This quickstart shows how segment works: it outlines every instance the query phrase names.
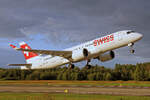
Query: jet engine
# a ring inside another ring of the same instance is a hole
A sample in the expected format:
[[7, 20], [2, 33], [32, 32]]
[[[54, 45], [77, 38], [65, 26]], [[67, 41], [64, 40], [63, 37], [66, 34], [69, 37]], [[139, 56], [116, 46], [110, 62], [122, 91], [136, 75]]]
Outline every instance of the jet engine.
[[101, 54], [98, 58], [100, 61], [105, 62], [113, 59], [114, 57], [115, 59], [115, 55], [114, 51], [111, 51], [107, 52], [103, 54]]
[[83, 55], [84, 57], [88, 57], [89, 53], [87, 49], [85, 47], [83, 50]]
[[84, 59], [89, 57], [89, 53], [88, 49], [84, 48], [85, 49], [79, 50], [74, 51], [72, 57], [73, 61], [83, 60]]

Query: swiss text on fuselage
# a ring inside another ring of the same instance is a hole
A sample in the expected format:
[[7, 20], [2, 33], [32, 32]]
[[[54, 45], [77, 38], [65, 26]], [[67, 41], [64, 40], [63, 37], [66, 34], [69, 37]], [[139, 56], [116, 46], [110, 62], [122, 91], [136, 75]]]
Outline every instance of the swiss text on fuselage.
[[99, 39], [94, 40], [93, 45], [96, 46], [100, 45], [104, 43], [107, 43], [114, 40], [114, 35], [112, 34], [107, 36], [106, 36]]

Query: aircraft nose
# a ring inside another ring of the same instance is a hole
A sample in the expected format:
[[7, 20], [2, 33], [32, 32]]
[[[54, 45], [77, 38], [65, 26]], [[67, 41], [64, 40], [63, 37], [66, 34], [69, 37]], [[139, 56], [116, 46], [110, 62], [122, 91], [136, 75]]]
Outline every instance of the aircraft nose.
[[139, 33], [137, 33], [138, 39], [142, 39], [143, 35]]

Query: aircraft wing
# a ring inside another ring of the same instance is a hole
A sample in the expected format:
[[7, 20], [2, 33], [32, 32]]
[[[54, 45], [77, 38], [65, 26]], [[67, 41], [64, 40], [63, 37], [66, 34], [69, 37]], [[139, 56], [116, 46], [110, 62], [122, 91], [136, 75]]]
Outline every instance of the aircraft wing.
[[62, 51], [48, 50], [40, 50], [30, 49], [26, 49], [18, 48], [15, 46], [11, 44], [9, 45], [16, 50], [21, 51], [34, 52], [32, 53], [44, 54], [48, 55], [57, 56], [63, 57], [67, 59], [71, 59], [72, 55], [72, 51]]
[[48, 50], [39, 50], [31, 49], [33, 50], [26, 49], [18, 48], [15, 50], [23, 51], [32, 52], [40, 54], [44, 54], [48, 55], [57, 56], [63, 57], [68, 59], [72, 57], [72, 51], [62, 51]]

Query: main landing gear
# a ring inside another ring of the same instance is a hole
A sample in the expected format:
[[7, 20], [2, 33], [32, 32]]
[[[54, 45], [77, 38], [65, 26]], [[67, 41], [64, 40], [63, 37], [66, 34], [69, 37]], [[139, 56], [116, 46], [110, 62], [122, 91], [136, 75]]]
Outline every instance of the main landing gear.
[[[88, 59], [86, 64], [86, 68], [89, 69], [92, 67], [89, 63], [90, 63], [90, 61], [92, 60]], [[68, 65], [69, 70], [70, 69], [74, 69], [75, 67], [75, 65], [71, 63]]]
[[70, 65], [69, 63], [69, 69], [74, 69], [75, 65], [71, 63]]
[[92, 60], [88, 59], [86, 64], [86, 68], [89, 69], [91, 68], [91, 65], [89, 65], [89, 62]]
[[135, 52], [134, 48], [133, 50], [134, 43], [130, 43], [129, 42], [128, 47], [130, 47], [130, 53], [134, 54]]

